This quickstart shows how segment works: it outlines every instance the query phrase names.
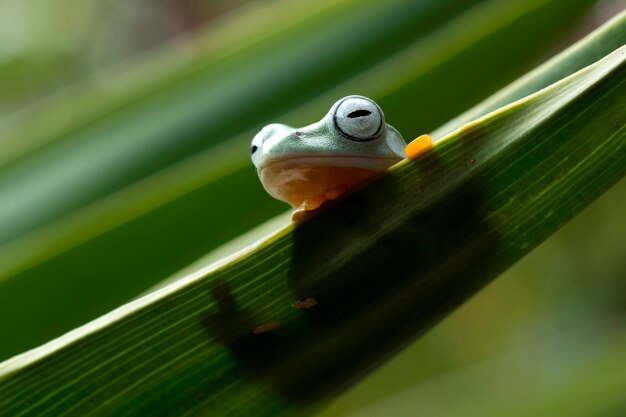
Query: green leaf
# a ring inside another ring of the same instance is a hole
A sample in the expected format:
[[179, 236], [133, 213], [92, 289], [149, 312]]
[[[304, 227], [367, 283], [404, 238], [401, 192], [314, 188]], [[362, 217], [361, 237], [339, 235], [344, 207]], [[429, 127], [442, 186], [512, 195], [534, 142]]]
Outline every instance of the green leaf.
[[[260, 186], [248, 158], [249, 140], [261, 124], [278, 119], [299, 126], [318, 119], [339, 96], [360, 92], [380, 101], [391, 123], [405, 133], [407, 139], [436, 127], [519, 75], [564, 32], [592, 2], [587, 0], [443, 1], [378, 1], [358, 5], [346, 0], [329, 0], [321, 2], [279, 1], [266, 11], [264, 3], [234, 17], [231, 21], [194, 39], [192, 57], [174, 46], [140, 63], [128, 74], [103, 74], [92, 86], [25, 116], [21, 128], [7, 129], [8, 137], [1, 142], [0, 201], [9, 202], [0, 208], [0, 323], [11, 338], [0, 345], [0, 359], [44, 342], [118, 306], [227, 241], [285, 209], [284, 205], [268, 197]], [[255, 20], [258, 13], [273, 18]]]
[[242, 415], [308, 415], [339, 391], [434, 324], [557, 229], [626, 173], [626, 107], [626, 47], [622, 47], [602, 60], [553, 85], [475, 121], [439, 141], [433, 150], [414, 161], [403, 161], [374, 182], [301, 223], [288, 226], [230, 260], [198, 272], [128, 304], [44, 346], [0, 364], [0, 408], [9, 415], [101, 414], [120, 415], [224, 415], [235, 410]]

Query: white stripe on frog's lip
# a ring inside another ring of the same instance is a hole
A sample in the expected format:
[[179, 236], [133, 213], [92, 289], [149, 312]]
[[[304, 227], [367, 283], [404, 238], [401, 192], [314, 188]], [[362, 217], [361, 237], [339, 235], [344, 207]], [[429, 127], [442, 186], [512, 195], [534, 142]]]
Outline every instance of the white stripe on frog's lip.
[[302, 166], [325, 166], [348, 167], [368, 169], [374, 171], [383, 171], [392, 165], [402, 160], [400, 156], [378, 157], [370, 156], [338, 155], [326, 156], [322, 155], [316, 156], [300, 156], [297, 155], [280, 158], [270, 159], [258, 168], [259, 174], [265, 169], [273, 165], [283, 165], [287, 168]]

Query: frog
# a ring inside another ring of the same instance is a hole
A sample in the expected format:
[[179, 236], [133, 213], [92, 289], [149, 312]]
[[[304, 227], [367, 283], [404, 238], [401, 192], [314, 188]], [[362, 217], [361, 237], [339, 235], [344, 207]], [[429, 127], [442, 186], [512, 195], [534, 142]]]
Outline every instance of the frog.
[[382, 109], [374, 100], [362, 95], [351, 95], [342, 98], [333, 104], [327, 114], [320, 120], [305, 127], [297, 128], [278, 123], [272, 123], [262, 128], [254, 137], [251, 144], [251, 158], [263, 187], [272, 197], [290, 204], [293, 209], [291, 221], [301, 220], [327, 203], [337, 199], [386, 171], [390, 167], [407, 157], [405, 148], [410, 150], [413, 157], [424, 150], [423, 140], [409, 148], [398, 130], [386, 123]]

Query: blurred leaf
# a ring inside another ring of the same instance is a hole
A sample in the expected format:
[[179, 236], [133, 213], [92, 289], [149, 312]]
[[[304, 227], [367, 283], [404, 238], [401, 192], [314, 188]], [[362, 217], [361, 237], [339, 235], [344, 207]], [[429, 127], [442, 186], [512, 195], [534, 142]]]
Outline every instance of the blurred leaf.
[[[480, 119], [442, 139], [432, 151], [413, 162], [405, 160], [372, 183], [300, 224], [290, 225], [235, 258], [188, 277], [119, 308], [105, 316], [50, 343], [0, 364], [0, 408], [10, 416], [51, 414], [82, 415], [89, 413], [117, 415], [226, 415], [236, 410], [240, 415], [307, 415], [407, 342], [430, 327], [543, 240], [626, 173], [626, 108], [620, 105], [626, 95], [626, 46], [596, 63], [551, 86]], [[310, 308], [293, 308], [298, 299]]]
[[589, 65], [603, 57], [608, 51], [612, 51], [626, 44], [626, 30], [622, 30], [626, 22], [626, 12], [622, 12], [600, 28], [594, 32], [593, 36], [589, 36], [564, 51], [480, 104], [459, 116], [433, 132], [433, 137], [440, 138], [455, 130], [462, 124], [467, 123], [537, 91]]
[[[6, 162], [0, 174], [0, 200], [5, 201], [0, 212], [0, 245], [85, 204], [235, 135], [256, 127], [291, 107], [305, 96], [325, 90], [353, 76], [355, 70], [375, 63], [436, 28], [438, 24], [470, 7], [476, 0], [444, 0], [439, 2], [398, 0], [390, 1], [377, 0], [357, 9], [350, 0], [333, 0], [311, 8], [309, 19], [300, 18], [297, 26], [291, 18], [278, 13], [294, 12], [292, 6], [284, 5], [272, 19], [288, 22], [283, 29], [263, 42], [254, 43], [238, 53], [221, 57], [219, 48], [216, 59], [198, 62], [192, 69], [184, 68], [118, 100], [102, 105], [83, 121], [46, 132], [47, 138], [16, 137], [5, 140], [8, 148], [2, 155]], [[34, 140], [52, 147], [44, 152], [24, 153]]]
[[624, 388], [626, 384], [626, 338], [621, 330], [626, 323], [623, 317], [615, 317], [608, 320], [549, 337], [532, 344], [527, 343], [522, 347], [443, 375], [400, 392], [377, 404], [368, 404], [344, 415], [351, 417], [414, 416], [417, 408], [422, 415], [442, 417], [496, 417], [500, 416], [523, 417], [564, 417], [619, 416], [626, 407]]
[[[40, 124], [30, 122], [3, 141], [4, 168], [0, 172], [0, 200], [8, 202], [0, 211], [0, 299], [0, 323], [11, 338], [0, 346], [0, 358], [9, 356], [59, 335], [117, 306], [220, 245], [284, 209], [282, 204], [264, 195], [248, 158], [249, 140], [259, 126], [289, 110], [280, 120], [300, 124], [319, 118], [339, 96], [359, 92], [380, 100], [392, 125], [415, 134], [434, 128], [517, 75], [592, 2], [579, 0], [453, 1], [394, 1], [358, 3], [346, 0], [313, 3], [277, 2], [268, 10], [256, 8], [193, 43], [189, 49], [176, 50], [150, 59], [138, 69], [100, 85], [84, 96], [72, 97]], [[257, 23], [256, 12], [266, 17]], [[421, 109], [412, 111], [417, 99]], [[515, 52], [508, 44], [515, 41]]]

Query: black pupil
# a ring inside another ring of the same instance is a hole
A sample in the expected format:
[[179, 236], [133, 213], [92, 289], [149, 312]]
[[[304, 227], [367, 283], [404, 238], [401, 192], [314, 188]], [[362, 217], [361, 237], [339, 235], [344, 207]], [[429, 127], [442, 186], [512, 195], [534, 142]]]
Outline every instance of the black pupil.
[[348, 118], [355, 118], [367, 116], [371, 114], [371, 112], [367, 110], [361, 109], [362, 110], [357, 110], [352, 112], [347, 115]]
[[251, 149], [251, 152], [252, 154], [256, 152], [258, 148], [256, 145], [253, 145]]

